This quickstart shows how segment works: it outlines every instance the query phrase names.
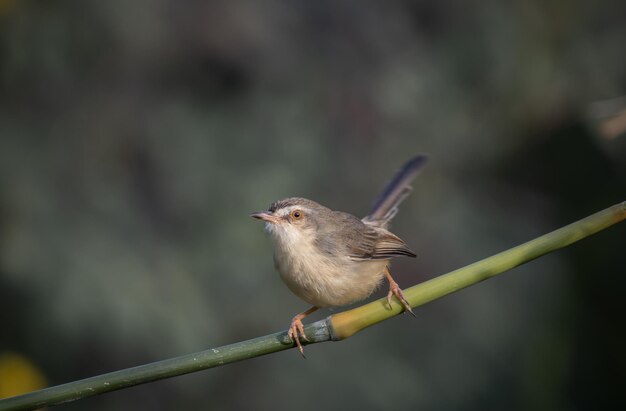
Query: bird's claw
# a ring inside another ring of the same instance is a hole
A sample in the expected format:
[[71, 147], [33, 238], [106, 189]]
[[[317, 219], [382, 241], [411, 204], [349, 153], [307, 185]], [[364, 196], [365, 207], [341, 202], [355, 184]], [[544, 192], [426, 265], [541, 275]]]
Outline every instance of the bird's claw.
[[405, 311], [416, 317], [416, 316], [407, 300], [405, 298], [399, 285], [394, 281], [390, 281], [390, 286], [389, 291], [387, 297], [387, 303], [390, 309], [392, 309], [391, 300], [392, 296], [395, 295], [404, 307]]
[[292, 321], [287, 334], [290, 339], [295, 343], [301, 355], [305, 358], [303, 347], [301, 343], [300, 338], [307, 342], [309, 342], [308, 338], [307, 338], [305, 333], [304, 328], [302, 321], [298, 318], [294, 318]]

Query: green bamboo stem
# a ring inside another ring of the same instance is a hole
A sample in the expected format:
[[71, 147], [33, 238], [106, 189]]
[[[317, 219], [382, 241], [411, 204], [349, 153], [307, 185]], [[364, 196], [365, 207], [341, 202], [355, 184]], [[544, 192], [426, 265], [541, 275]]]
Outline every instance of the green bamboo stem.
[[[583, 219], [510, 249], [472, 264], [411, 287], [403, 291], [404, 296], [412, 307], [416, 307], [492, 277], [551, 252], [567, 246], [573, 243], [607, 228], [625, 219], [626, 215], [626, 202], [622, 202]], [[393, 298], [392, 306], [390, 310], [385, 297], [348, 311], [342, 312], [329, 317], [330, 331], [333, 340], [342, 340], [366, 328], [400, 313], [404, 308]]]
[[[92, 396], [137, 385], [211, 368], [292, 348], [293, 344], [284, 331], [224, 346], [143, 365], [96, 376], [0, 400], [0, 410], [27, 410], [65, 403]], [[329, 341], [330, 337], [326, 320], [321, 320], [305, 326], [305, 331], [311, 343]]]
[[[0, 410], [26, 410], [59, 404], [136, 385], [198, 371], [280, 351], [294, 347], [284, 331], [265, 336], [174, 358], [109, 373], [0, 400]], [[626, 219], [626, 202], [622, 202], [579, 221], [496, 255], [404, 290], [404, 295], [413, 308], [489, 278], [596, 233]], [[342, 340], [363, 329], [400, 313], [403, 308], [394, 301], [390, 310], [384, 298], [354, 309], [333, 315], [304, 327], [310, 344], [332, 340]]]

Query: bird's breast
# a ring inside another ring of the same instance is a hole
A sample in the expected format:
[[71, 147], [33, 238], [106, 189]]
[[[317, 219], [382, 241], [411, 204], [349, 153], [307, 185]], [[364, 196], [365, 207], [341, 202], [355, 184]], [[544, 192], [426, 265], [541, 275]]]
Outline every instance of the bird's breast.
[[377, 287], [383, 277], [383, 271], [388, 262], [387, 260], [366, 260], [356, 261], [348, 257], [335, 256], [320, 252], [315, 246], [304, 239], [296, 238], [286, 244], [282, 238], [281, 244], [275, 244], [274, 262], [281, 278], [292, 292], [305, 301], [317, 307], [342, 306], [367, 298]]

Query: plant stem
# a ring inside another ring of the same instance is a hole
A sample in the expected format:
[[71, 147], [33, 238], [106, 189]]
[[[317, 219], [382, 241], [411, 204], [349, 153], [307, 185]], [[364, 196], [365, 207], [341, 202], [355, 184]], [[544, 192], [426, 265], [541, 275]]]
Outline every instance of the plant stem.
[[[215, 367], [292, 348], [294, 344], [281, 332], [208, 350], [105, 374], [5, 399], [0, 400], [0, 410], [25, 410], [63, 403], [140, 384]], [[412, 307], [416, 307], [494, 276], [553, 251], [571, 244], [626, 219], [626, 202], [622, 202], [574, 223], [513, 248], [465, 267], [443, 275], [404, 290], [404, 295]], [[308, 325], [304, 328], [310, 344], [332, 340], [342, 340], [365, 328], [401, 313], [402, 306], [394, 301], [391, 309], [387, 306], [386, 297], [360, 307], [330, 316], [326, 319]]]
[[[36, 391], [22, 395], [0, 400], [0, 410], [25, 410], [60, 404], [111, 391], [198, 371], [260, 356], [291, 348], [293, 344], [285, 332], [280, 332], [224, 346], [134, 367], [92, 377]], [[306, 334], [312, 343], [329, 341], [330, 337], [326, 320], [320, 320], [305, 327]]]
[[[571, 224], [515, 247], [472, 264], [411, 287], [403, 291], [404, 296], [412, 307], [416, 307], [492, 277], [551, 252], [567, 246], [573, 243], [607, 228], [625, 219], [626, 215], [626, 202], [622, 202]], [[354, 309], [329, 316], [329, 321], [332, 340], [342, 340], [368, 327], [400, 313], [403, 309], [402, 305], [393, 298], [392, 303], [390, 310], [385, 297]]]

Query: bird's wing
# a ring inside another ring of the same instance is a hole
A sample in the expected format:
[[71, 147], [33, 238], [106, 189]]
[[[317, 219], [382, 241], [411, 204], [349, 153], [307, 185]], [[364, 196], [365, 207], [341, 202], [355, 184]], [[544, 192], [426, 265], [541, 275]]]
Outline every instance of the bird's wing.
[[415, 253], [411, 251], [403, 240], [388, 231], [385, 230], [378, 238], [373, 256], [376, 259], [386, 258], [403, 255], [403, 256], [416, 257]]
[[411, 251], [403, 240], [386, 230], [382, 229], [365, 226], [366, 228], [361, 234], [360, 238], [354, 241], [350, 241], [347, 245], [349, 249], [349, 256], [354, 259], [363, 260], [389, 259], [396, 256], [403, 256], [416, 257], [416, 254]]

